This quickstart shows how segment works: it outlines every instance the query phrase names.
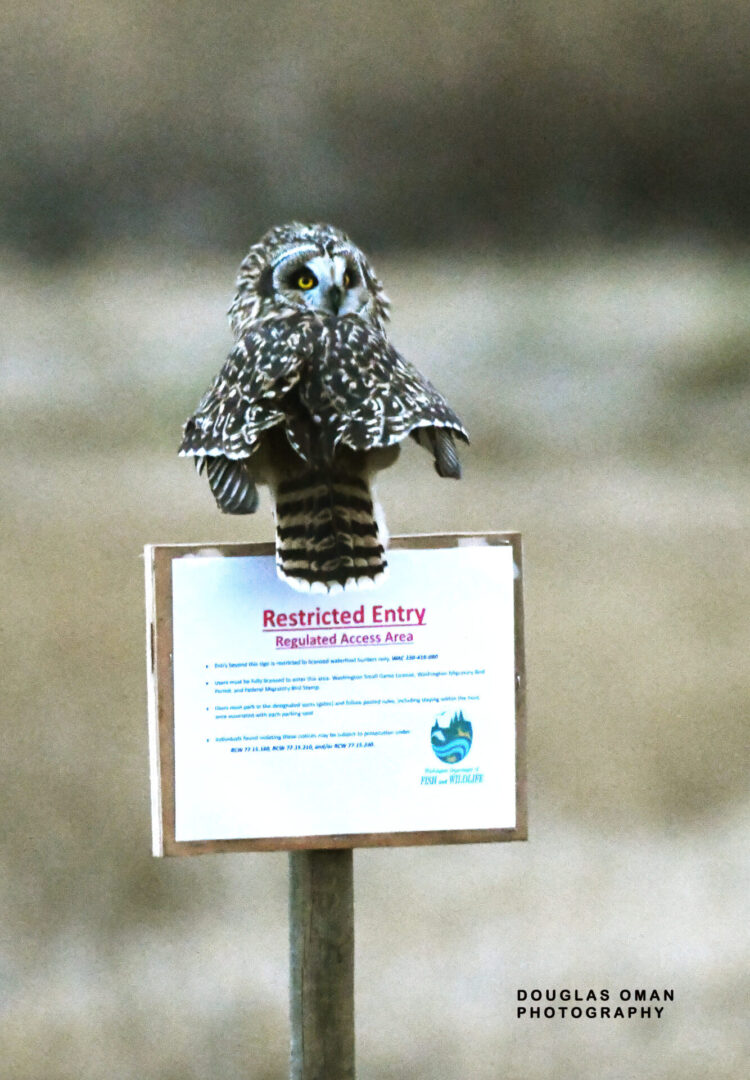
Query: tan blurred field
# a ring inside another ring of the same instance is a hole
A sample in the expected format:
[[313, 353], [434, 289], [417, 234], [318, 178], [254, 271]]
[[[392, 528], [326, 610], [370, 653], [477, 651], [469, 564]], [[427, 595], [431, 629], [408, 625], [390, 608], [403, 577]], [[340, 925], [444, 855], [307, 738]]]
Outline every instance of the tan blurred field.
[[[394, 302], [394, 341], [447, 395], [474, 435], [461, 485], [439, 480], [416, 446], [379, 485], [392, 532], [518, 528], [525, 538], [529, 697], [530, 841], [526, 844], [356, 853], [358, 1074], [364, 1080], [540, 1080], [567, 1075], [589, 1080], [741, 1080], [748, 1061], [748, 735], [750, 612], [750, 269], [727, 256], [656, 251], [497, 263], [420, 257], [378, 266]], [[220, 518], [205, 486], [175, 453], [181, 427], [230, 345], [223, 313], [231, 296], [234, 267], [217, 262], [163, 263], [123, 251], [77, 269], [45, 271], [7, 260], [1, 271], [3, 356], [3, 707], [0, 986], [2, 1073], [13, 1080], [180, 1080], [284, 1077], [287, 1051], [286, 858], [281, 854], [156, 861], [150, 855], [141, 547], [148, 542], [265, 539], [273, 534], [268, 504], [252, 519]], [[660, 1021], [516, 1020], [516, 988], [674, 987], [676, 996]]]

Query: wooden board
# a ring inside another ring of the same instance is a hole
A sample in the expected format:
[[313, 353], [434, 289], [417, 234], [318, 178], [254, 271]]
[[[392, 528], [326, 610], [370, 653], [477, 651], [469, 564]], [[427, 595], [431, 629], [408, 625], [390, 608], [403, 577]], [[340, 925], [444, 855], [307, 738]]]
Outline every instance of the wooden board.
[[511, 545], [515, 570], [514, 593], [516, 748], [515, 777], [516, 824], [514, 828], [438, 830], [330, 835], [287, 836], [179, 841], [175, 839], [175, 767], [172, 590], [172, 561], [191, 554], [227, 557], [274, 555], [273, 543], [147, 545], [145, 551], [147, 626], [147, 671], [153, 834], [153, 853], [158, 856], [186, 855], [225, 852], [352, 848], [357, 847], [427, 845], [525, 840], [527, 836], [525, 675], [521, 536], [516, 533], [449, 533], [391, 537], [390, 549], [424, 549], [466, 546], [477, 544]]

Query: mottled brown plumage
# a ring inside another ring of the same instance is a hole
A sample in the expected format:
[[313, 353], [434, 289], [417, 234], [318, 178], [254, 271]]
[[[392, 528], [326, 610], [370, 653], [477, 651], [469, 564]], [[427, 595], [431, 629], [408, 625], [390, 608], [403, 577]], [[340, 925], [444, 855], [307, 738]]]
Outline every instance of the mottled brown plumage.
[[433, 454], [438, 475], [458, 478], [461, 472], [452, 436], [469, 441], [462, 424], [435, 388], [389, 344], [384, 331], [389, 303], [366, 258], [344, 234], [330, 226], [294, 224], [271, 230], [243, 260], [230, 317], [238, 340], [226, 363], [185, 427], [180, 454], [196, 456], [199, 472], [205, 470], [217, 504], [226, 513], [253, 513], [258, 504], [256, 483], [268, 484], [274, 494], [277, 521], [277, 564], [280, 575], [296, 588], [322, 590], [375, 583], [386, 570], [385, 540], [376, 522], [369, 476], [396, 460], [399, 442], [410, 433]]

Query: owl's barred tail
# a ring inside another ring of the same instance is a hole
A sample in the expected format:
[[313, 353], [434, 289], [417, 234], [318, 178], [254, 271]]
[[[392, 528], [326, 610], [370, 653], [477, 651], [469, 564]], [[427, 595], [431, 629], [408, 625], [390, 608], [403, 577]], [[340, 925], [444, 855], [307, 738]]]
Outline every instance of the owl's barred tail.
[[373, 498], [367, 481], [356, 473], [339, 470], [313, 470], [279, 484], [276, 491], [276, 561], [279, 575], [295, 588], [304, 591], [333, 591], [351, 586], [368, 587], [384, 575], [387, 565], [374, 513]]

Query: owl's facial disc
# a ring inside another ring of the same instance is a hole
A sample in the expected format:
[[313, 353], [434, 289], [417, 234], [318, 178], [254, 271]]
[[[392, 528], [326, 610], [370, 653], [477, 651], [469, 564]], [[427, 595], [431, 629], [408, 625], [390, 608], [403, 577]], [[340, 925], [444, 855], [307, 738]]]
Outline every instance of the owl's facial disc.
[[312, 254], [305, 260], [300, 258], [301, 253], [290, 253], [289, 257], [281, 261], [275, 269], [274, 278], [278, 289], [298, 307], [305, 308], [325, 316], [339, 316], [361, 313], [371, 298], [361, 271], [355, 260], [339, 254], [331, 255]]

